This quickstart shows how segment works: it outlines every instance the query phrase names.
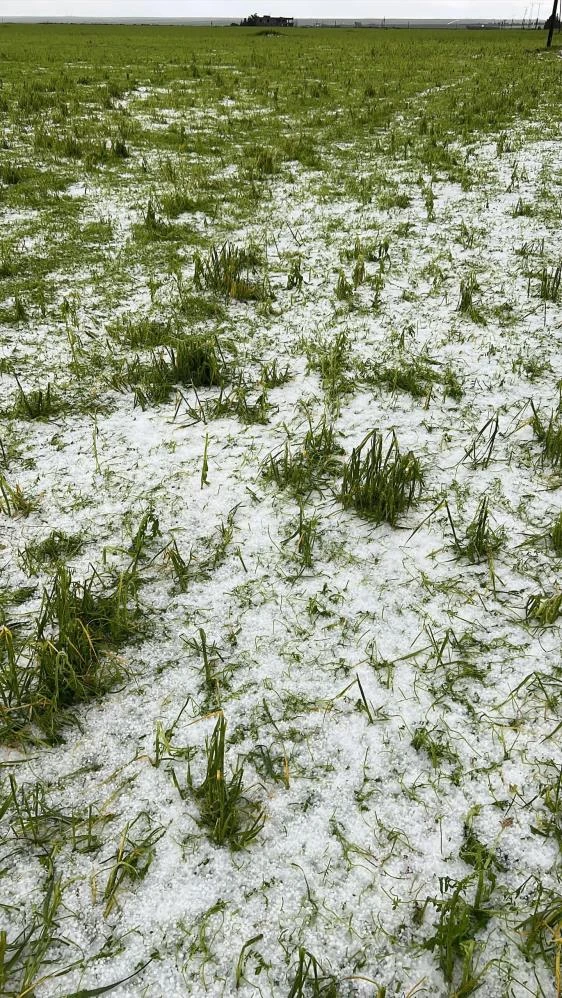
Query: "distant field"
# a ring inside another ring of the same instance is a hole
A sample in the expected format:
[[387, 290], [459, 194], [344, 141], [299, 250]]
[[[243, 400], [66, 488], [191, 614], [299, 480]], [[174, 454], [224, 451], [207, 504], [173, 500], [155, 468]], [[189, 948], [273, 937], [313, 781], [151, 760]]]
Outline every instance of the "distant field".
[[562, 658], [562, 258], [561, 59], [533, 32], [292, 30], [276, 34], [236, 29], [0, 25], [0, 994], [8, 996], [252, 996], [549, 996], [562, 995]]

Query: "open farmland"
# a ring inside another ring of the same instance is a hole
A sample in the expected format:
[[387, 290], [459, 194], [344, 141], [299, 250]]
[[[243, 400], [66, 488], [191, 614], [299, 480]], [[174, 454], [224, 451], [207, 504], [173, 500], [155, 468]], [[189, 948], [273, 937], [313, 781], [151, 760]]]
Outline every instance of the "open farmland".
[[562, 60], [532, 32], [294, 30], [279, 34], [227, 29], [0, 25], [0, 994], [8, 996], [308, 996], [560, 996], [562, 948], [562, 505], [562, 174], [560, 108]]

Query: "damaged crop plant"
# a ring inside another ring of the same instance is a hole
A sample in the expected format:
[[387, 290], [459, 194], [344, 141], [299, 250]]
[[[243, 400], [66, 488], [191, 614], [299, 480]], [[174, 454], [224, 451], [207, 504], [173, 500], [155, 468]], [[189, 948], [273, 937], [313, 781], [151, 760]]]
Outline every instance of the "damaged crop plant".
[[0, 992], [2, 996], [187, 995], [293, 997], [562, 995], [562, 798], [560, 629], [562, 625], [562, 433], [559, 41], [546, 52], [539, 33], [517, 29], [303, 29], [287, 23], [216, 27], [110, 24], [0, 24]]

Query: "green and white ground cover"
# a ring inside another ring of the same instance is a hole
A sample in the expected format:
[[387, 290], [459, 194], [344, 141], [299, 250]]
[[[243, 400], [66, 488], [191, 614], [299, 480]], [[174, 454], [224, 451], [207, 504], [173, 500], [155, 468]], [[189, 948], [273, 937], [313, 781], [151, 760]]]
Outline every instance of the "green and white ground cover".
[[250, 31], [2, 27], [1, 444], [1, 891], [0, 982], [5, 994], [72, 995], [107, 987], [116, 995], [252, 994], [276, 995], [557, 994], [562, 912], [560, 877], [560, 489], [560, 133], [555, 104], [562, 62], [537, 51], [535, 35], [514, 33], [299, 32], [268, 37]]

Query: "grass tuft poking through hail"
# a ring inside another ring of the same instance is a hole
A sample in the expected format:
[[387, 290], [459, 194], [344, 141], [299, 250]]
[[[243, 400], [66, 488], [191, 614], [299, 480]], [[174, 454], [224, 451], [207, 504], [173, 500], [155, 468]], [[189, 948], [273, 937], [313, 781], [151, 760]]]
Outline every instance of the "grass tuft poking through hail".
[[153, 353], [150, 362], [144, 364], [138, 356], [128, 365], [124, 372], [117, 375], [113, 382], [114, 386], [120, 390], [132, 387], [136, 401], [143, 409], [149, 404], [156, 404], [167, 401], [177, 385], [203, 387], [222, 386], [226, 379], [224, 365], [216, 337], [201, 334], [175, 341], [174, 346], [167, 346], [164, 353]]
[[474, 564], [485, 558], [491, 558], [501, 547], [505, 539], [505, 530], [501, 528], [495, 530], [490, 527], [489, 523], [490, 517], [488, 505], [488, 498], [484, 495], [479, 504], [475, 516], [471, 523], [467, 526], [464, 541], [458, 537], [448, 505], [447, 512], [454, 536], [454, 546], [457, 553], [465, 556]]
[[260, 301], [268, 297], [268, 288], [263, 278], [256, 280], [257, 269], [262, 265], [261, 253], [256, 247], [241, 248], [226, 242], [220, 249], [212, 247], [206, 257], [196, 254], [194, 260], [194, 286], [198, 290], [206, 289], [218, 295], [241, 301]]
[[457, 309], [460, 313], [468, 316], [474, 322], [481, 325], [486, 325], [486, 321], [482, 312], [476, 306], [473, 299], [474, 293], [480, 290], [475, 274], [471, 272], [468, 276], [466, 280], [461, 280], [459, 299]]
[[4, 475], [0, 472], [0, 512], [10, 517], [14, 518], [20, 516], [27, 517], [31, 512], [37, 508], [38, 502], [36, 498], [25, 494], [19, 484], [13, 486], [9, 483]]
[[155, 854], [155, 846], [158, 841], [165, 833], [166, 829], [162, 826], [152, 827], [150, 817], [147, 812], [142, 812], [132, 821], [127, 823], [121, 834], [117, 848], [112, 860], [112, 864], [105, 888], [103, 897], [105, 902], [104, 917], [107, 918], [117, 903], [117, 897], [123, 883], [128, 880], [134, 882], [144, 878], [149, 869]]
[[528, 599], [525, 610], [526, 620], [531, 623], [535, 623], [543, 627], [547, 627], [555, 623], [555, 622], [562, 612], [562, 591], [549, 596], [541, 593], [532, 594]]
[[58, 565], [51, 589], [45, 592], [37, 630], [38, 640], [50, 644], [49, 630], [55, 628], [57, 646], [65, 651], [70, 661], [77, 663], [92, 660], [100, 646], [118, 644], [131, 633], [130, 615], [128, 601], [134, 589], [133, 577], [127, 571], [121, 574], [115, 587], [107, 590], [100, 575], [96, 572], [83, 582], [74, 582], [70, 571], [65, 565]]
[[[525, 932], [524, 951], [528, 957], [539, 953], [547, 963], [553, 958], [555, 963], [556, 993], [557, 998], [560, 993], [561, 976], [560, 971], [560, 928], [562, 921], [562, 895], [552, 892], [544, 892], [540, 885], [532, 914], [517, 927]], [[543, 893], [547, 893], [547, 898], [543, 898]]]
[[199, 787], [195, 787], [189, 769], [187, 777], [187, 787], [183, 790], [176, 784], [183, 799], [191, 792], [199, 805], [201, 824], [208, 829], [211, 840], [218, 846], [228, 845], [234, 850], [243, 849], [258, 835], [265, 823], [265, 814], [258, 803], [249, 799], [243, 786], [243, 767], [238, 765], [228, 780], [225, 770], [225, 752], [226, 720], [221, 713], [210, 739], [206, 743], [207, 767], [205, 779]]
[[453, 992], [457, 995], [468, 995], [477, 990], [478, 974], [474, 961], [476, 954], [476, 937], [487, 925], [494, 912], [488, 905], [495, 883], [495, 874], [485, 864], [472, 876], [456, 882], [448, 877], [440, 878], [441, 899], [428, 898], [425, 905], [430, 903], [437, 909], [439, 917], [434, 927], [434, 933], [424, 944], [424, 948], [437, 953], [439, 965], [448, 984], [452, 984], [456, 967], [460, 970], [461, 980], [459, 989]]
[[558, 556], [562, 556], [562, 511], [553, 523], [550, 532], [550, 537], [553, 549]]
[[562, 425], [559, 424], [554, 413], [552, 412], [547, 427], [543, 422], [532, 401], [531, 403], [533, 414], [531, 420], [531, 426], [536, 437], [542, 445], [543, 451], [543, 460], [547, 460], [556, 467], [562, 466]]
[[144, 349], [167, 345], [174, 342], [177, 336], [170, 321], [164, 322], [146, 317], [136, 318], [125, 316], [108, 326], [108, 331], [112, 337], [125, 344], [132, 349]]
[[341, 449], [336, 442], [333, 424], [328, 422], [325, 414], [317, 425], [313, 426], [309, 416], [309, 427], [300, 448], [295, 454], [292, 450], [287, 440], [281, 450], [269, 456], [262, 468], [262, 473], [265, 479], [274, 482], [279, 489], [289, 488], [295, 496], [301, 497], [313, 491], [320, 491], [328, 478], [339, 470]]
[[394, 432], [388, 447], [385, 452], [382, 435], [378, 429], [373, 429], [352, 452], [350, 459], [344, 469], [340, 499], [345, 507], [353, 507], [358, 513], [379, 523], [385, 521], [394, 527], [399, 516], [408, 509], [419, 497], [423, 483], [423, 474], [419, 460], [412, 451], [402, 455]]
[[562, 264], [558, 264], [557, 266], [551, 269], [544, 268], [541, 273], [540, 277], [541, 281], [540, 292], [540, 296], [543, 301], [550, 301], [556, 303], [559, 301], [562, 278]]
[[307, 359], [307, 371], [314, 371], [318, 373], [329, 403], [337, 409], [339, 405], [341, 395], [350, 389], [352, 383], [347, 372], [350, 362], [350, 349], [348, 332], [340, 329], [331, 340], [321, 338], [305, 342], [304, 347]]
[[47, 879], [42, 903], [19, 933], [9, 936], [7, 930], [0, 930], [0, 993], [7, 998], [32, 998], [36, 993], [36, 987], [50, 975], [40, 976], [48, 953], [55, 939], [66, 945], [68, 940], [62, 938], [58, 917], [63, 897], [63, 888], [62, 877], [56, 874], [51, 853], [44, 855], [44, 863], [47, 869]]
[[30, 542], [18, 553], [23, 569], [30, 575], [36, 575], [38, 570], [45, 565], [63, 561], [79, 553], [83, 545], [83, 541], [79, 535], [70, 535], [58, 530], [54, 530], [42, 541]]
[[72, 574], [66, 566], [58, 564], [51, 588], [45, 590], [35, 637], [27, 646], [17, 648], [11, 631], [4, 627], [0, 633], [0, 741], [17, 741], [29, 724], [36, 726], [49, 740], [56, 741], [65, 718], [63, 711], [108, 690], [122, 675], [122, 669], [114, 657], [107, 654], [121, 644], [132, 631], [131, 615], [128, 604], [135, 587], [135, 580], [131, 572], [122, 572], [114, 586], [109, 589], [96, 571], [82, 583], [73, 581]]
[[133, 577], [128, 573], [121, 573], [116, 585], [108, 590], [96, 571], [82, 583], [73, 581], [71, 573], [64, 565], [58, 565], [51, 590], [45, 591], [42, 608], [38, 623], [35, 656], [40, 689], [50, 701], [48, 719], [53, 735], [57, 721], [56, 712], [97, 695], [110, 687], [122, 673], [113, 659], [109, 659], [102, 654], [120, 645], [132, 631], [128, 603], [134, 588]]
[[304, 998], [309, 995], [325, 998], [337, 998], [338, 990], [337, 981], [334, 975], [325, 971], [315, 956], [300, 945], [298, 949], [297, 964], [295, 973], [289, 993], [287, 998]]
[[49, 382], [45, 389], [36, 389], [25, 392], [17, 377], [18, 392], [12, 407], [11, 415], [15, 418], [27, 420], [47, 420], [51, 417], [60, 413], [65, 407], [63, 402], [53, 392]]

